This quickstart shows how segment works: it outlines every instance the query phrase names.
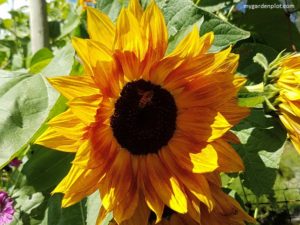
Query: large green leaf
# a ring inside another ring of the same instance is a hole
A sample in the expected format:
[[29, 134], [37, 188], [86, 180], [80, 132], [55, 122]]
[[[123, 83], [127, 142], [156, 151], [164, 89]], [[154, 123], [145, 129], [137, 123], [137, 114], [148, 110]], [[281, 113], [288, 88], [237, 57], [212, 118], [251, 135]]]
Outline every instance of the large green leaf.
[[35, 145], [31, 147], [32, 153], [29, 159], [24, 166], [22, 171], [27, 177], [28, 184], [32, 185], [37, 191], [51, 191], [61, 180], [67, 173], [71, 166], [71, 161], [74, 157], [74, 154], [66, 153], [53, 150], [41, 146]]
[[0, 71], [0, 156], [0, 168], [24, 150], [27, 146], [38, 134], [39, 129], [45, 121], [49, 118], [48, 115], [57, 101], [59, 95], [48, 83], [44, 76], [50, 77], [57, 75], [66, 75], [70, 73], [74, 60], [74, 50], [69, 44], [65, 47], [56, 51], [55, 56], [51, 62], [38, 74], [34, 75], [29, 74], [25, 71], [15, 72]]
[[244, 161], [245, 167], [245, 172], [243, 175], [245, 186], [247, 187], [257, 195], [267, 194], [271, 192], [276, 178], [276, 170], [279, 166], [280, 158], [286, 138], [286, 132], [282, 127], [278, 120], [270, 116], [266, 116], [262, 109], [254, 109], [249, 117], [244, 120], [238, 125], [236, 126], [234, 130], [242, 143], [234, 146]]
[[27, 144], [40, 127], [41, 125], [46, 119], [58, 96], [58, 95], [49, 85], [45, 78], [40, 75], [34, 75], [3, 72], [1, 70], [0, 75], [0, 154], [0, 166], [6, 163], [15, 156], [22, 147]]

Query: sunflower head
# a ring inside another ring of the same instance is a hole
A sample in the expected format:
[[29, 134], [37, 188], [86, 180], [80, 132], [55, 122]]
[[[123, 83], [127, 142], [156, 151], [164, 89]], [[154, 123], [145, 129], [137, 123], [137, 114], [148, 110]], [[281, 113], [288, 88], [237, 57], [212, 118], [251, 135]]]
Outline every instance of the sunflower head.
[[277, 81], [276, 86], [279, 90], [279, 95], [277, 100], [279, 103], [278, 107], [279, 115], [280, 119], [287, 130], [289, 138], [298, 152], [300, 153], [300, 54], [291, 54], [293, 55], [288, 55], [279, 60], [277, 69], [275, 73], [278, 77]]
[[[137, 0], [131, 0], [128, 7], [122, 9], [115, 25], [104, 13], [92, 8], [87, 8], [89, 39], [73, 38], [73, 45], [85, 68], [85, 76], [69, 76], [53, 78], [48, 81], [68, 100], [69, 109], [50, 121], [48, 130], [38, 139], [37, 143], [51, 148], [76, 154], [70, 171], [53, 192], [62, 192], [64, 196], [62, 203], [64, 207], [71, 205], [99, 189], [103, 206], [99, 214], [99, 223], [108, 212], [113, 212], [115, 221], [119, 224], [125, 221], [139, 221], [138, 225], [147, 224], [150, 211], [155, 214], [155, 222], [161, 221], [165, 207], [182, 214], [187, 213], [194, 201], [198, 201], [210, 212], [214, 209], [216, 202], [209, 184], [210, 179], [218, 183], [219, 179], [213, 179], [210, 173], [235, 172], [243, 170], [243, 162], [228, 142], [236, 139], [230, 131], [231, 127], [237, 123], [248, 114], [248, 109], [237, 106], [236, 94], [244, 79], [234, 76], [238, 61], [238, 55], [231, 53], [229, 48], [217, 53], [208, 53], [214, 38], [213, 33], [208, 33], [200, 37], [196, 26], [178, 45], [171, 53], [167, 55], [168, 39], [167, 29], [163, 15], [154, 0], [144, 11]], [[142, 205], [146, 210], [141, 210]]]

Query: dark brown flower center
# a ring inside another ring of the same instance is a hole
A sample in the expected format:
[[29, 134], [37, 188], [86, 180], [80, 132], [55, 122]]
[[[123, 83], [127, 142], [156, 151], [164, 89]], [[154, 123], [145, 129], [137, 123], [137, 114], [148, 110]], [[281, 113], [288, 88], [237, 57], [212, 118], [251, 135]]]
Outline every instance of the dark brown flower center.
[[113, 133], [119, 144], [135, 155], [144, 155], [150, 153], [157, 153], [160, 149], [162, 147], [166, 145], [173, 135], [176, 127], [177, 108], [173, 96], [166, 90], [159, 86], [143, 79], [127, 83], [121, 92], [121, 94], [115, 105], [115, 110], [113, 116], [111, 117], [110, 124], [113, 130]]

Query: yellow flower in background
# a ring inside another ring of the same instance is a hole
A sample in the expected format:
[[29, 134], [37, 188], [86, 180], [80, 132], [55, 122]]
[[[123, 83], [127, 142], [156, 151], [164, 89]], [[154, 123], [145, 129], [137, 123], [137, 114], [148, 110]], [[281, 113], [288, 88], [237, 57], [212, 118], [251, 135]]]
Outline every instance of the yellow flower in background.
[[178, 45], [170, 54], [165, 55], [168, 43], [167, 30], [163, 15], [154, 1], [143, 11], [137, 0], [132, 0], [127, 8], [122, 10], [115, 24], [104, 14], [92, 8], [87, 9], [89, 39], [73, 38], [73, 44], [85, 67], [86, 76], [74, 76], [51, 78], [50, 82], [58, 91], [68, 99], [69, 109], [49, 122], [49, 128], [35, 143], [62, 151], [72, 152], [76, 155], [68, 174], [55, 189], [53, 193], [60, 192], [64, 194], [62, 205], [66, 207], [71, 205], [97, 190], [101, 193], [102, 207], [99, 213], [99, 224], [105, 215], [112, 211], [117, 224], [131, 222], [141, 211], [141, 204], [156, 215], [156, 222], [161, 222], [165, 206], [178, 213], [186, 214], [195, 199], [211, 212], [215, 207], [214, 190], [209, 186], [210, 172], [236, 172], [243, 169], [243, 163], [228, 141], [233, 141], [237, 138], [228, 130], [248, 114], [248, 109], [239, 107], [236, 100], [237, 91], [244, 80], [234, 76], [238, 61], [238, 55], [230, 53], [231, 48], [215, 53], [208, 53], [214, 37], [212, 32], [199, 37], [199, 30], [195, 27]]
[[300, 153], [300, 54], [296, 54], [283, 57], [279, 64], [279, 68], [277, 72], [279, 78], [277, 82], [277, 86], [279, 89], [279, 95], [278, 100], [280, 101], [279, 108], [279, 115], [280, 119], [286, 128], [288, 133], [288, 135], [296, 150]]

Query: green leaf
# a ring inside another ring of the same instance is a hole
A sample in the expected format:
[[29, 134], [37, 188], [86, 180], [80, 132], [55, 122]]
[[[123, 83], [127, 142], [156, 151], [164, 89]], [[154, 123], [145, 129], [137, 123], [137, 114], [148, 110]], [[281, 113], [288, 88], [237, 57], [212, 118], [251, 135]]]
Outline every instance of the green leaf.
[[[72, 206], [65, 208], [61, 208], [61, 204], [62, 196], [61, 194], [56, 194], [50, 198], [49, 201], [49, 207], [47, 213], [48, 222], [47, 225], [86, 225], [85, 220], [86, 222], [86, 213], [85, 200], [82, 201]], [[96, 215], [99, 212], [95, 212]]]
[[242, 143], [238, 145], [233, 145], [243, 159], [245, 166], [245, 172], [243, 175], [245, 186], [251, 190], [255, 194], [259, 196], [261, 195], [270, 193], [275, 182], [276, 176], [276, 170], [278, 167], [283, 146], [286, 139], [286, 132], [282, 127], [278, 120], [270, 116], [264, 114], [263, 110], [259, 109], [254, 109], [249, 117], [244, 120], [233, 129]]
[[51, 191], [62, 179], [66, 175], [69, 170], [71, 166], [71, 162], [74, 157], [74, 154], [66, 153], [48, 149], [42, 146], [36, 145], [31, 146], [32, 151], [32, 155], [30, 155], [29, 159], [23, 167], [22, 171], [27, 177], [28, 184], [32, 185], [37, 191]]
[[59, 94], [51, 88], [45, 78], [39, 75], [20, 74], [19, 72], [11, 73], [0, 71], [0, 152], [0, 167], [3, 166], [19, 153], [31, 140], [34, 135], [47, 118], [48, 114], [56, 101]]
[[263, 93], [255, 92], [251, 92], [243, 91], [243, 88], [239, 93], [239, 95], [238, 102], [240, 106], [247, 107], [253, 107], [260, 106], [264, 101], [264, 97]]
[[64, 47], [54, 52], [55, 57], [53, 59], [40, 73], [45, 76], [47, 77], [51, 77], [63, 75], [69, 75], [70, 72], [72, 68], [72, 66], [74, 62], [74, 58], [75, 52], [71, 44], [69, 44]]
[[[97, 220], [98, 214], [99, 211], [101, 206], [101, 202], [100, 195], [98, 191], [95, 192], [87, 198], [86, 204], [87, 212], [86, 224], [89, 225], [95, 225]], [[104, 220], [101, 225], [108, 225], [109, 223], [112, 219], [112, 213], [109, 213]]]
[[257, 63], [265, 69], [263, 70], [267, 70], [268, 68], [268, 61], [264, 55], [260, 53], [258, 53], [253, 57], [253, 61], [256, 63]]
[[51, 51], [47, 48], [43, 48], [41, 49], [35, 53], [31, 60], [30, 65], [30, 66], [34, 66], [33, 65], [47, 59], [52, 58], [53, 58], [53, 55]]
[[206, 11], [198, 7], [190, 0], [170, 0], [164, 2], [161, 7], [164, 13], [165, 18], [168, 28], [170, 38], [175, 35], [180, 31], [198, 22], [201, 17], [205, 19], [201, 26], [200, 33], [202, 35], [213, 30], [215, 38], [211, 51], [222, 49], [230, 45], [234, 44], [238, 41], [249, 37], [250, 33], [239, 28], [221, 19], [213, 14]]

